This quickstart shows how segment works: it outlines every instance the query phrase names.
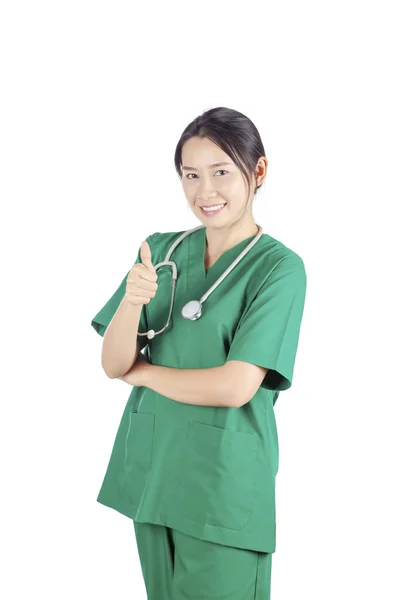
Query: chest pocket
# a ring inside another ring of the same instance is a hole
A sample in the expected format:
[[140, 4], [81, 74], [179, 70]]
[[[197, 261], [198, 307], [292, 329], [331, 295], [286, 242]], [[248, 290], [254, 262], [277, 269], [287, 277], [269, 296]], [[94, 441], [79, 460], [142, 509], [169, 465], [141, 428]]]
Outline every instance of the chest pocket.
[[240, 530], [250, 521], [255, 497], [257, 474], [257, 452], [259, 440], [258, 434], [228, 430], [197, 421], [189, 421], [187, 434], [184, 446], [178, 491], [175, 504], [178, 514], [200, 524], [206, 523], [231, 529]]

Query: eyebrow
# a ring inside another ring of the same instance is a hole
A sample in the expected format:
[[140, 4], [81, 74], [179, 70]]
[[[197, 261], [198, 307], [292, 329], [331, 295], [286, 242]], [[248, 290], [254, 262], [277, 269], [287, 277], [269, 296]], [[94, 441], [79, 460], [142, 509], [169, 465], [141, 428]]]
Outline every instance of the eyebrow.
[[[210, 168], [225, 165], [230, 165], [233, 163], [229, 162], [218, 162], [207, 166]], [[190, 170], [199, 171], [196, 168], [188, 166], [184, 166], [183, 165], [182, 170]]]

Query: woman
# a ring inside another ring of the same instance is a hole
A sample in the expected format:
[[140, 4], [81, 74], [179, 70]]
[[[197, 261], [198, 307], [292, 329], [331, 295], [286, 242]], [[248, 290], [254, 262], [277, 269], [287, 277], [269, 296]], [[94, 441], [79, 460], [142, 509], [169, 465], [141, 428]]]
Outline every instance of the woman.
[[[291, 386], [306, 292], [306, 271], [301, 256], [258, 228], [252, 216], [252, 202], [266, 175], [267, 161], [260, 135], [251, 120], [238, 111], [220, 107], [204, 112], [185, 128], [175, 152], [175, 163], [189, 206], [202, 224], [185, 235], [185, 231], [152, 234], [142, 243], [135, 263], [112, 296], [92, 320], [92, 325], [103, 338], [102, 365], [109, 377], [118, 377], [133, 386], [120, 423], [106, 472], [97, 500], [132, 519], [148, 600], [210, 599], [245, 600], [270, 599], [272, 554], [276, 548], [275, 502], [275, 479], [278, 469], [278, 443], [274, 407], [280, 392]], [[188, 302], [200, 299], [246, 248], [247, 252], [203, 302], [201, 318], [184, 318], [181, 311]], [[164, 261], [172, 244], [183, 237], [170, 256], [178, 270], [173, 306], [169, 320], [172, 285], [170, 265], [155, 266]]]

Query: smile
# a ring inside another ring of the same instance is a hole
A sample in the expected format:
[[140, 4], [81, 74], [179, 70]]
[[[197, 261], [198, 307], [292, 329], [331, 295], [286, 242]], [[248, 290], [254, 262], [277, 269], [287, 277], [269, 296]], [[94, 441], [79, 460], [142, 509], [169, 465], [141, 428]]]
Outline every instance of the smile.
[[211, 216], [221, 212], [226, 205], [228, 203], [224, 203], [224, 204], [215, 205], [215, 207], [208, 207], [208, 209], [205, 207], [200, 207], [200, 209], [204, 215]]

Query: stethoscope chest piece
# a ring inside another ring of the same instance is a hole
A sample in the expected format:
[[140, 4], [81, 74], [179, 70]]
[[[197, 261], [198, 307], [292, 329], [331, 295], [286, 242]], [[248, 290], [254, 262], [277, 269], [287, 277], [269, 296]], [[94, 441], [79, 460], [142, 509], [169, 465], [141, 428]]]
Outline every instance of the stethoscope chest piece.
[[181, 314], [185, 319], [196, 320], [200, 318], [202, 313], [202, 305], [200, 301], [196, 300], [192, 300], [185, 304], [181, 310]]

